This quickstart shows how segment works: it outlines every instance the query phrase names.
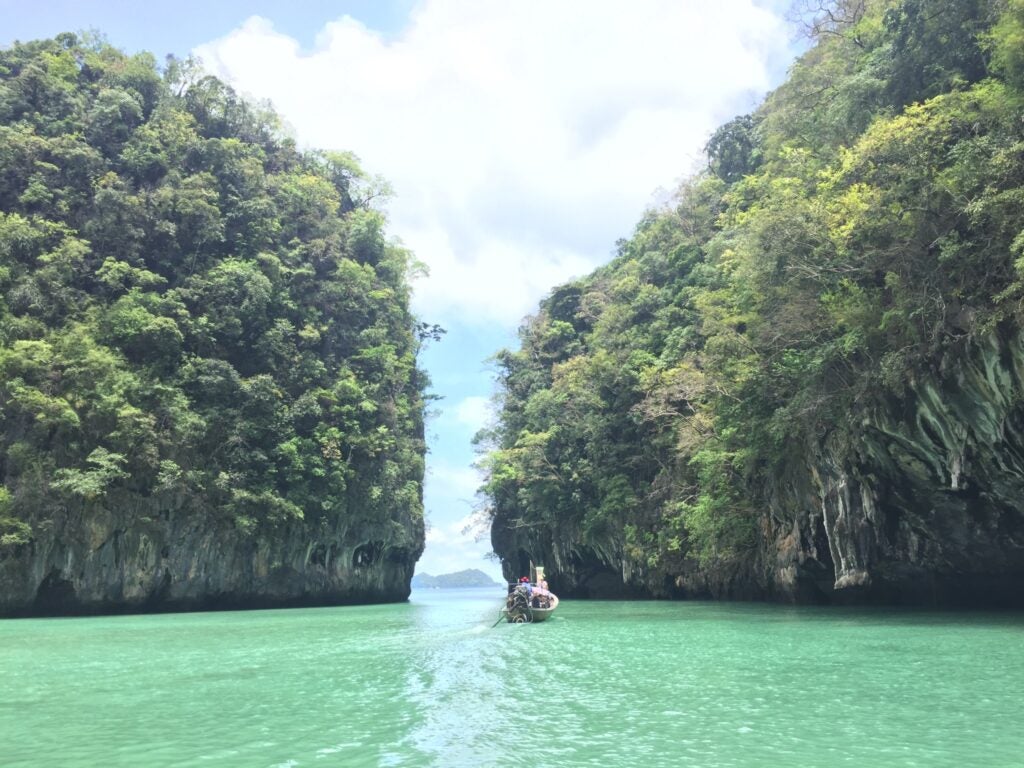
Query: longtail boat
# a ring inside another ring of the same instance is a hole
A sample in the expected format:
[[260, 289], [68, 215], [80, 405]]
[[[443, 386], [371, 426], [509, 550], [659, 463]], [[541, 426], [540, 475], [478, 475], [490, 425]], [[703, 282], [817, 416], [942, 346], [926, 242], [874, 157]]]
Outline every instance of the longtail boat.
[[547, 589], [542, 566], [531, 568], [533, 579], [524, 577], [518, 582], [510, 583], [505, 605], [499, 613], [499, 623], [503, 617], [510, 623], [534, 623], [544, 621], [552, 615], [558, 606], [559, 598]]

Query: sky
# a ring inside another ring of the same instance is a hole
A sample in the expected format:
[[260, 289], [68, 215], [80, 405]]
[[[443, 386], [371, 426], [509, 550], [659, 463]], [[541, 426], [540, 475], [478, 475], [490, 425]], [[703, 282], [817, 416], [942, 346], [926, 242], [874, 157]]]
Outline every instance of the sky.
[[424, 494], [428, 527], [427, 548], [416, 569], [433, 575], [475, 567], [500, 578], [480, 516], [472, 436], [493, 419], [493, 370], [488, 360], [502, 347], [515, 347], [517, 327], [554, 286], [588, 273], [611, 258], [616, 239], [629, 237], [645, 209], [663, 203], [681, 180], [703, 167], [703, 147], [715, 127], [754, 108], [782, 79], [802, 44], [784, 18], [788, 0], [421, 0], [245, 0], [181, 0], [168, 4], [141, 4], [126, 0], [0, 0], [0, 44], [95, 28], [125, 51], [200, 56], [206, 68], [250, 98], [270, 100], [302, 147], [354, 151], [367, 172], [387, 178], [396, 193], [386, 205], [390, 235], [411, 249], [430, 272], [414, 284], [414, 311], [424, 320], [442, 325], [448, 334], [420, 355], [436, 396], [427, 425], [428, 451]]

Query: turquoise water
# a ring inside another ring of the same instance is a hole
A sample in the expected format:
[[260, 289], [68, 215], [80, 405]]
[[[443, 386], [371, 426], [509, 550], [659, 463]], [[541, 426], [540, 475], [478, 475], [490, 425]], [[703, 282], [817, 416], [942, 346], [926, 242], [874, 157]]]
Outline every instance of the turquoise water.
[[409, 604], [329, 609], [0, 621], [0, 766], [664, 766], [1024, 766], [1024, 617], [1018, 614], [945, 614], [702, 603], [563, 602], [553, 619], [540, 625], [493, 625], [502, 597], [500, 589], [415, 593]]

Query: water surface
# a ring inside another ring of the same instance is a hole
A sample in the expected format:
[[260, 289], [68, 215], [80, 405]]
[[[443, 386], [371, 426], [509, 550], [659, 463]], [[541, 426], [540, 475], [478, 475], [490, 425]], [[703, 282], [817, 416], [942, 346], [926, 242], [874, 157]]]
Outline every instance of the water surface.
[[493, 625], [502, 597], [500, 589], [415, 592], [409, 604], [296, 610], [0, 621], [0, 766], [645, 766], [1018, 766], [1024, 763], [1024, 618], [1019, 614], [966, 614], [780, 607], [744, 604], [564, 601], [551, 621], [536, 626]]

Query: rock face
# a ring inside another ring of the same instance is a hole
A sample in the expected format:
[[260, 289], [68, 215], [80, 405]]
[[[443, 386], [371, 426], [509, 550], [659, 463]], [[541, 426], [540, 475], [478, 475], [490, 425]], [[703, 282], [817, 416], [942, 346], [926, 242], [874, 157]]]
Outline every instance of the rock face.
[[68, 510], [37, 530], [33, 542], [9, 548], [0, 560], [0, 616], [57, 615], [93, 613], [277, 607], [401, 601], [407, 599], [414, 566], [423, 549], [423, 523], [398, 510], [384, 522], [354, 519], [314, 527], [297, 521], [245, 537], [224, 523], [201, 524], [201, 517], [173, 505], [114, 497], [102, 508]]
[[741, 562], [709, 569], [685, 559], [672, 568], [651, 569], [630, 560], [622, 543], [611, 540], [601, 552], [575, 545], [572, 530], [551, 538], [532, 529], [511, 529], [498, 521], [492, 532], [494, 548], [502, 558], [505, 576], [513, 577], [532, 559], [547, 566], [553, 589], [567, 596], [617, 597], [626, 596], [767, 599], [801, 602], [874, 602], [931, 605], [1024, 606], [1024, 334], [1002, 328], [945, 361], [940, 370], [908, 382], [904, 398], [880, 399], [851, 416], [849, 424], [800, 452], [764, 490], [764, 512], [757, 554]]
[[[827, 439], [811, 453], [804, 472], [810, 482], [774, 489], [772, 537], [766, 549], [766, 587], [782, 596], [820, 596], [861, 594], [886, 601], [921, 603], [988, 604], [1020, 604], [1024, 597], [1024, 413], [1024, 337], [1017, 331], [990, 334], [941, 373], [910, 382], [904, 400], [877, 403], [862, 414], [851, 439]], [[780, 511], [803, 508], [787, 520]]]

